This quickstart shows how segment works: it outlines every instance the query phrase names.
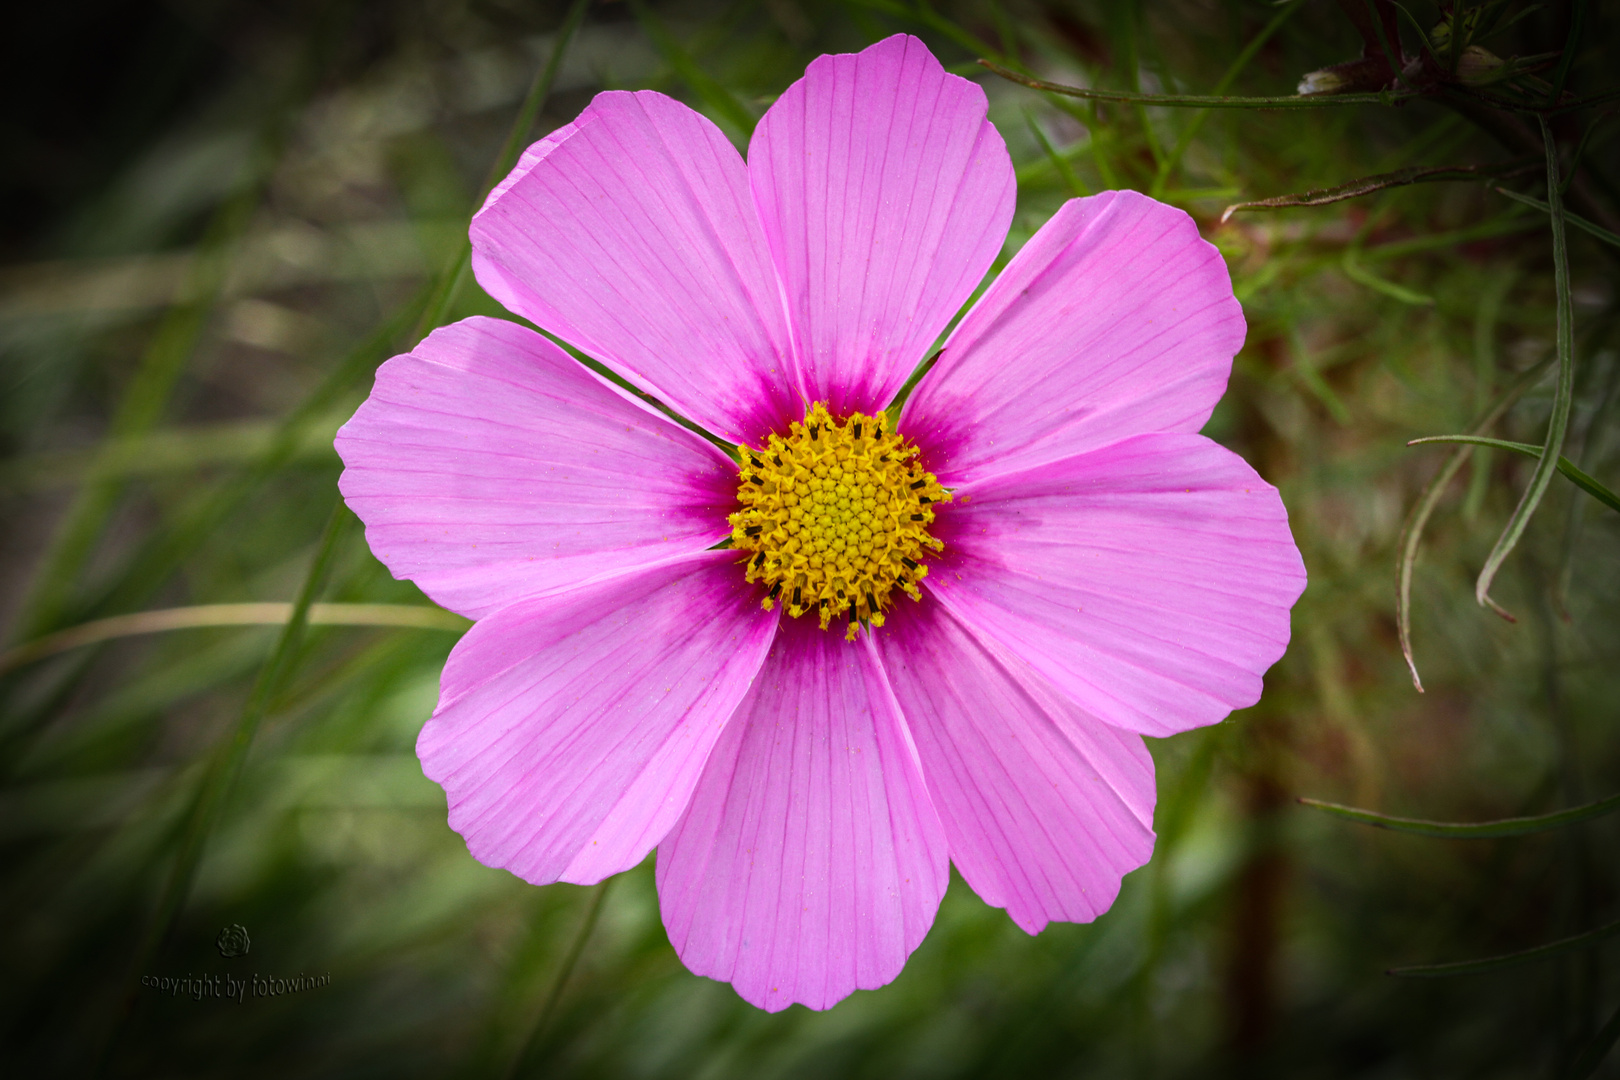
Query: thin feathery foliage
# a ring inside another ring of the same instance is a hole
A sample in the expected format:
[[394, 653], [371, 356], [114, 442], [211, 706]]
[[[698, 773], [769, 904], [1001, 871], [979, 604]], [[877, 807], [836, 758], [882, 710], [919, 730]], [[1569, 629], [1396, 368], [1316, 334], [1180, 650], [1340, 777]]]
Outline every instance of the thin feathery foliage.
[[[307, 1076], [1619, 1076], [1620, 617], [1620, 137], [1616, 13], [1598, 4], [1047, 0], [812, 0], [514, 4], [417, 3], [38, 8], [13, 39], [13, 138], [0, 215], [0, 545], [0, 810], [3, 1051], [19, 1075]], [[375, 366], [437, 325], [472, 314], [505, 315], [467, 273], [467, 217], [524, 144], [573, 118], [600, 89], [655, 87], [706, 113], [741, 147], [769, 103], [819, 54], [855, 50], [898, 30], [919, 35], [953, 71], [980, 80], [1018, 171], [1018, 212], [998, 269], [1068, 197], [1128, 186], [1186, 209], [1226, 257], [1250, 330], [1208, 431], [1280, 488], [1312, 579], [1261, 703], [1212, 728], [1151, 745], [1159, 771], [1158, 850], [1103, 918], [1027, 936], [955, 880], [932, 932], [895, 983], [822, 1012], [765, 1014], [680, 966], [660, 924], [650, 861], [612, 886], [533, 888], [471, 859], [412, 750], [461, 622], [382, 569], [337, 498], [332, 433], [366, 395]], [[224, 957], [215, 941], [232, 924], [252, 937], [247, 955]], [[253, 976], [311, 982], [256, 997]], [[241, 1002], [199, 991], [248, 981]]]

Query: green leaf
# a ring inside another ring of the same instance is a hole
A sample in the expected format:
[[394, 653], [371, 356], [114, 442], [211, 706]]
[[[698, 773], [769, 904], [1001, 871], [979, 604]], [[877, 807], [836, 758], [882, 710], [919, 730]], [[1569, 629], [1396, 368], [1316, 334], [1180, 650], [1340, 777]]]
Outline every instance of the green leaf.
[[1387, 830], [1424, 836], [1454, 839], [1493, 839], [1527, 835], [1553, 830], [1620, 810], [1620, 793], [1593, 803], [1549, 814], [1473, 823], [1451, 823], [1386, 815], [1366, 810], [1304, 797], [1297, 799], [1299, 803], [1345, 819]]
[[[1431, 443], [1463, 443], [1513, 451], [1527, 456], [1539, 458], [1543, 448], [1528, 444], [1469, 435], [1445, 435], [1427, 437], [1411, 440], [1407, 445], [1415, 445]], [[1620, 497], [1572, 463], [1569, 458], [1559, 455], [1557, 469], [1579, 487], [1610, 508], [1620, 512]]]
[[1497, 572], [1514, 549], [1543, 497], [1557, 468], [1571, 413], [1574, 386], [1573, 317], [1557, 146], [1545, 116], [1539, 122], [1546, 155], [1548, 202], [1552, 231], [1557, 309], [1556, 350], [1558, 374], [1546, 437], [1535, 471], [1519, 503], [1480, 572], [1475, 589], [1476, 600], [1511, 621], [1513, 617], [1490, 598], [1489, 591]]

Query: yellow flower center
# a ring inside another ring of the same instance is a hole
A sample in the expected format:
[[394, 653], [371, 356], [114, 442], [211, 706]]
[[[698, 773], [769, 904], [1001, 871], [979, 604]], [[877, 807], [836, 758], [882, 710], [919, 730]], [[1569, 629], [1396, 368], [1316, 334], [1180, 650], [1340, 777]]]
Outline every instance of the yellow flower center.
[[762, 606], [769, 611], [779, 599], [793, 618], [816, 609], [823, 630], [837, 614], [849, 619], [846, 640], [854, 640], [858, 622], [881, 626], [895, 589], [920, 600], [917, 582], [929, 572], [921, 557], [944, 546], [926, 531], [934, 519], [932, 505], [951, 500], [934, 476], [916, 466], [917, 447], [887, 429], [887, 419], [857, 413], [836, 421], [819, 402], [785, 436], [772, 434], [762, 448], [741, 447], [740, 510], [730, 516], [734, 547], [753, 553], [747, 564], [747, 580], [769, 587]]

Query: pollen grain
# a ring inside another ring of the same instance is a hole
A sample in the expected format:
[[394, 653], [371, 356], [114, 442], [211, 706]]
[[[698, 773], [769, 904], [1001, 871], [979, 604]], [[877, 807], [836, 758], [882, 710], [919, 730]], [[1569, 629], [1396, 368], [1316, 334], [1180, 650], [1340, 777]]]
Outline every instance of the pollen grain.
[[857, 414], [835, 420], [819, 402], [786, 435], [772, 434], [761, 449], [742, 447], [738, 511], [730, 515], [733, 546], [749, 553], [746, 578], [769, 589], [762, 606], [769, 611], [780, 600], [793, 618], [816, 610], [822, 630], [839, 614], [848, 618], [847, 640], [854, 640], [858, 624], [881, 626], [895, 590], [920, 600], [918, 583], [929, 571], [922, 559], [944, 546], [927, 532], [934, 519], [933, 506], [951, 499], [933, 475], [917, 466], [918, 448], [888, 429], [888, 417]]

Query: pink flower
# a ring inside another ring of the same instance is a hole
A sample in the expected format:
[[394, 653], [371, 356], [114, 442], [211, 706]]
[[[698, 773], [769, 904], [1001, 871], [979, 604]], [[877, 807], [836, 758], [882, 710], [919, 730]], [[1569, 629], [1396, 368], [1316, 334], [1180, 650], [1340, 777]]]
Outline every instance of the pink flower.
[[474, 857], [535, 883], [592, 883], [636, 865], [655, 847], [663, 921], [683, 962], [764, 1008], [824, 1007], [895, 978], [932, 923], [953, 861], [969, 886], [1026, 930], [1098, 917], [1153, 848], [1154, 771], [1143, 740], [1213, 723], [1260, 698], [1263, 672], [1282, 654], [1305, 575], [1278, 493], [1238, 457], [1198, 434], [1222, 393], [1246, 328], [1223, 261], [1184, 213], [1127, 190], [1070, 201], [1028, 242], [962, 320], [894, 423], [882, 413], [990, 268], [1014, 214], [1015, 174], [977, 85], [947, 74], [918, 40], [897, 35], [854, 55], [823, 56], [768, 110], [743, 160], [710, 121], [659, 93], [603, 93], [574, 121], [532, 146], [472, 222], [473, 266], [482, 286], [510, 309], [593, 357], [694, 425], [741, 447], [740, 461], [516, 323], [476, 317], [442, 329], [380, 369], [371, 397], [339, 435], [343, 491], [380, 559], [439, 603], [478, 620], [453, 651], [417, 750]]

